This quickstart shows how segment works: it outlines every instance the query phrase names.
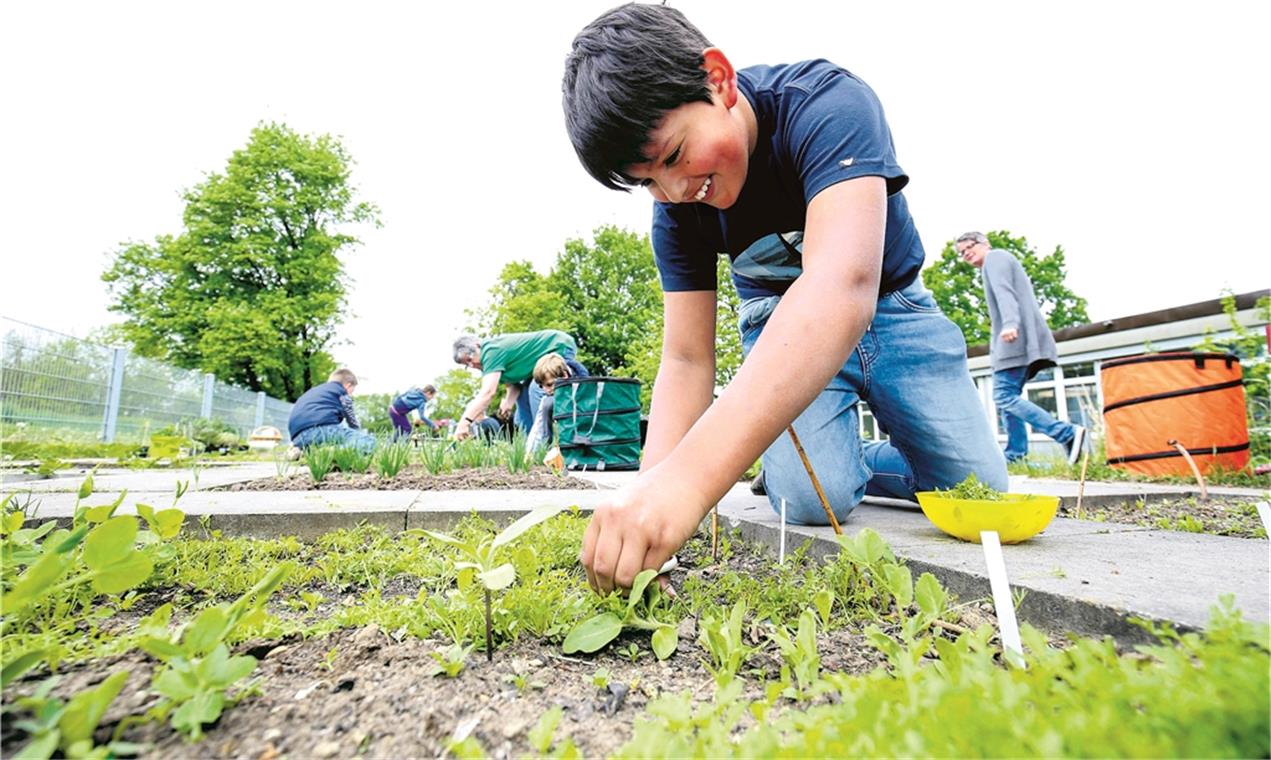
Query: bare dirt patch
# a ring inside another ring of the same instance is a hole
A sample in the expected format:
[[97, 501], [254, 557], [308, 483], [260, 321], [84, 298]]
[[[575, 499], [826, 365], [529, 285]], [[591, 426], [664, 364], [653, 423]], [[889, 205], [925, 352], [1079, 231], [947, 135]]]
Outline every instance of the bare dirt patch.
[[[1267, 533], [1256, 511], [1256, 500], [1248, 496], [1211, 495], [1206, 501], [1196, 497], [1143, 500], [1131, 500], [1111, 505], [1083, 508], [1081, 518], [1170, 530], [1203, 533], [1236, 537], [1267, 539]], [[1059, 514], [1065, 517], [1077, 517], [1075, 507], [1061, 503]]]
[[330, 473], [320, 482], [315, 483], [308, 472], [293, 473], [282, 478], [269, 477], [222, 486], [208, 490], [231, 491], [298, 491], [321, 490], [589, 490], [597, 488], [593, 483], [566, 475], [558, 475], [546, 468], [537, 468], [525, 473], [511, 473], [505, 468], [476, 468], [433, 474], [418, 466], [411, 466], [389, 479], [373, 473]]

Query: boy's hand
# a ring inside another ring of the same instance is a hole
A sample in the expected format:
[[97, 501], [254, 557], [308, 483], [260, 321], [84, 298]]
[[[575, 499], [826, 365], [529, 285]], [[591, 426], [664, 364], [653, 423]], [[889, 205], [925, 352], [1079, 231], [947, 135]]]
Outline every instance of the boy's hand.
[[585, 533], [580, 559], [586, 570], [592, 588], [603, 595], [617, 588], [629, 588], [638, 573], [647, 568], [660, 568], [693, 534], [711, 505], [698, 503], [702, 500], [690, 489], [659, 475], [657, 468], [643, 474], [630, 486], [621, 490], [597, 506]]

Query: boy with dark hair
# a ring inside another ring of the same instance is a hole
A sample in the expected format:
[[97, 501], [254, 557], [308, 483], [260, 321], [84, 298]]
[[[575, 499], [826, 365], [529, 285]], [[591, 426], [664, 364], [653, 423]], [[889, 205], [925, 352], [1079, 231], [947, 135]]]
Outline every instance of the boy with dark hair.
[[288, 428], [293, 447], [302, 450], [311, 446], [327, 443], [354, 446], [367, 453], [375, 448], [376, 442], [373, 436], [361, 429], [354, 410], [352, 396], [359, 382], [352, 371], [341, 368], [331, 373], [327, 382], [306, 391], [294, 404], [289, 419]]
[[[661, 5], [627, 4], [607, 12], [579, 33], [566, 60], [563, 96], [568, 134], [587, 172], [609, 188], [645, 187], [654, 198], [653, 247], [665, 295], [664, 343], [640, 477], [597, 508], [585, 535], [581, 558], [593, 586], [603, 592], [629, 584], [641, 569], [660, 566], [691, 536], [706, 513], [762, 452], [766, 490], [775, 509], [785, 498], [791, 520], [823, 525], [826, 515], [785, 430], [792, 422], [840, 521], [867, 493], [911, 499], [918, 490], [953, 486], [972, 473], [995, 489], [1007, 488], [1006, 466], [967, 370], [964, 339], [917, 279], [925, 255], [902, 192], [909, 179], [898, 164], [882, 106], [871, 89], [855, 75], [825, 60], [739, 69], [678, 11]], [[728, 388], [714, 403], [715, 262], [720, 252], [728, 254], [743, 303], [739, 320], [746, 360]], [[861, 443], [857, 406], [865, 399], [891, 440]]]

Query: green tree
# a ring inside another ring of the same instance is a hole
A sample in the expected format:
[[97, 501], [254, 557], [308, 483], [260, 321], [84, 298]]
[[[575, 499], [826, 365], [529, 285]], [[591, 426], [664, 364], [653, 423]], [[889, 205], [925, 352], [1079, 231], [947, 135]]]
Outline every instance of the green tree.
[[382, 393], [358, 395], [353, 396], [355, 413], [362, 429], [372, 434], [379, 435], [386, 435], [393, 432], [393, 425], [388, 413], [388, 406], [392, 399], [394, 394]]
[[562, 297], [567, 329], [579, 343], [579, 360], [594, 373], [615, 374], [624, 366], [629, 347], [647, 335], [662, 313], [662, 296], [649, 238], [608, 224], [593, 231], [593, 246], [580, 239], [567, 240], [547, 279], [551, 290]]
[[233, 153], [223, 174], [214, 173], [181, 195], [186, 203], [181, 234], [124, 244], [103, 276], [113, 300], [111, 308], [127, 317], [121, 329], [139, 354], [215, 374], [220, 379], [291, 400], [325, 378], [335, 364], [329, 352], [345, 309], [346, 277], [340, 255], [358, 244], [358, 239], [342, 231], [350, 223], [379, 223], [375, 206], [355, 199], [350, 179], [352, 159], [338, 140], [327, 135], [304, 136], [281, 124], [260, 124], [253, 130], [247, 146]]
[[[480, 378], [467, 369], [457, 366], [434, 380], [433, 384], [437, 389], [435, 400], [435, 419], [460, 419], [466, 404], [474, 398], [480, 387]], [[491, 405], [492, 408], [498, 399], [497, 394], [495, 400]]]
[[[922, 271], [923, 281], [947, 316], [960, 327], [969, 345], [985, 344], [989, 341], [991, 326], [981, 278], [977, 269], [962, 261], [955, 249], [954, 241], [947, 241], [938, 262]], [[1062, 246], [1057, 246], [1049, 256], [1039, 256], [1024, 237], [1013, 237], [1007, 230], [987, 232], [991, 247], [1010, 251], [1020, 262], [1032, 282], [1036, 297], [1049, 326], [1054, 329], [1087, 323], [1086, 300], [1073, 293], [1066, 285], [1065, 255]]]
[[515, 332], [526, 332], [547, 329], [569, 330], [570, 324], [566, 317], [566, 308], [563, 296], [551, 289], [548, 278], [535, 270], [530, 261], [512, 261], [504, 266], [495, 285], [490, 287], [490, 303], [479, 310], [468, 310], [467, 315], [476, 322], [470, 329], [473, 333], [484, 336]]

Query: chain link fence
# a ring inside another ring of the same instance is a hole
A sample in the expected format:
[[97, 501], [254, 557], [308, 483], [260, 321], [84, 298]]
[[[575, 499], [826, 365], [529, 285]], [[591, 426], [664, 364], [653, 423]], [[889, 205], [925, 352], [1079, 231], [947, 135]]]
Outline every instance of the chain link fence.
[[130, 354], [127, 349], [102, 345], [5, 317], [0, 317], [0, 424], [24, 423], [29, 427], [64, 433], [92, 434], [106, 442], [141, 439], [147, 431], [197, 418], [216, 419], [233, 426], [242, 437], [260, 425], [273, 425], [285, 435], [292, 404], [218, 381], [212, 375], [173, 367], [157, 361]]

